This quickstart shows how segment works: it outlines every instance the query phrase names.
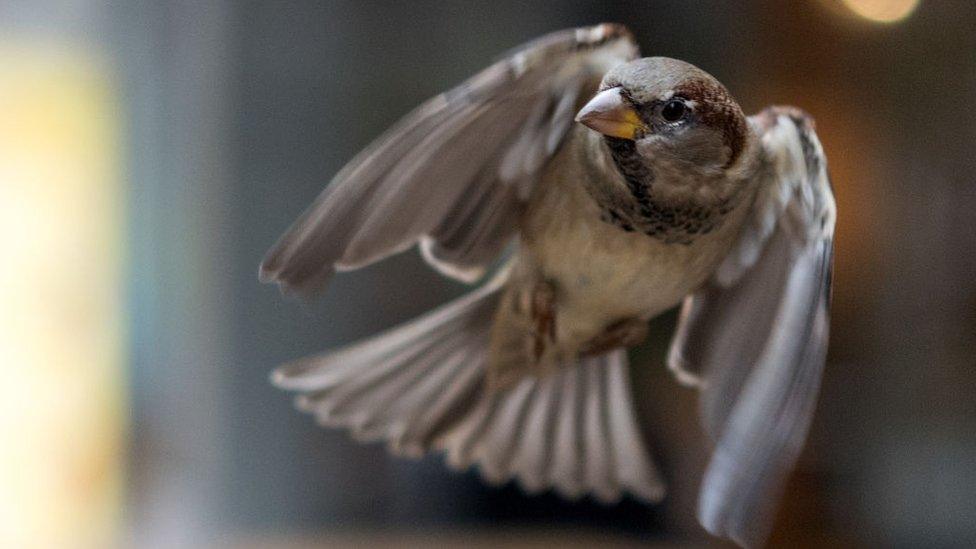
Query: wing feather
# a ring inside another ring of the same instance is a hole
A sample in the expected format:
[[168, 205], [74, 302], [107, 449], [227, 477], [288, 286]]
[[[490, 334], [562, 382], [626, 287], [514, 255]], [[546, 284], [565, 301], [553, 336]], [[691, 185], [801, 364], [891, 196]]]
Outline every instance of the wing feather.
[[602, 75], [614, 65], [635, 58], [638, 51], [628, 30], [619, 25], [606, 24], [557, 32], [524, 45], [456, 88], [422, 104], [351, 161], [266, 256], [261, 268], [261, 280], [278, 282], [285, 290], [308, 293], [321, 289], [336, 270], [356, 269], [423, 242], [424, 257], [442, 273], [470, 283], [477, 280], [504, 249], [517, 231], [518, 208], [540, 172], [567, 135], [580, 99], [595, 89]]
[[816, 404], [828, 341], [829, 303], [835, 207], [822, 150], [809, 117], [794, 108], [771, 108], [751, 119], [754, 127], [760, 129], [766, 164], [763, 182], [740, 240], [707, 286], [686, 300], [669, 357], [669, 366], [682, 379], [700, 385], [702, 423], [717, 446], [703, 480], [699, 503], [699, 519], [708, 531], [747, 546], [760, 545], [769, 533], [777, 500], [802, 448]]

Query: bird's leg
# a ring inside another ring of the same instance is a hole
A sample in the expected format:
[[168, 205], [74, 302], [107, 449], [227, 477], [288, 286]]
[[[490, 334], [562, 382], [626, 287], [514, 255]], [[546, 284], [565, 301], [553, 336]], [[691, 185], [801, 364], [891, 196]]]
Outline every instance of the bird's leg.
[[501, 390], [511, 386], [527, 376], [544, 374], [556, 361], [552, 352], [556, 339], [556, 292], [551, 283], [539, 278], [531, 277], [511, 286], [505, 294], [496, 310], [488, 356], [488, 390]]
[[526, 297], [529, 302], [526, 308], [529, 312], [534, 329], [533, 333], [532, 354], [536, 362], [540, 360], [547, 346], [556, 340], [555, 291], [551, 284], [545, 281], [539, 281], [534, 284]]
[[621, 347], [627, 348], [639, 344], [646, 338], [648, 331], [647, 321], [637, 318], [628, 318], [616, 322], [610, 325], [601, 333], [591, 339], [580, 349], [580, 356], [586, 356], [597, 355]]

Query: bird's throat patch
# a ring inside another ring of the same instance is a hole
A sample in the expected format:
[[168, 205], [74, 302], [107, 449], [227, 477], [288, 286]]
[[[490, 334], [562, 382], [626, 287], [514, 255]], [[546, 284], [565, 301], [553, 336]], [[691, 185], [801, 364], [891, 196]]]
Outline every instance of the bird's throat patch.
[[618, 171], [623, 177], [633, 202], [629, 204], [615, 204], [594, 195], [602, 210], [601, 219], [628, 232], [640, 231], [647, 235], [670, 243], [689, 244], [697, 237], [708, 233], [715, 229], [731, 208], [727, 199], [713, 205], [679, 204], [666, 204], [655, 200], [653, 195], [654, 173], [641, 159], [634, 141], [612, 137], [604, 137], [605, 141]]

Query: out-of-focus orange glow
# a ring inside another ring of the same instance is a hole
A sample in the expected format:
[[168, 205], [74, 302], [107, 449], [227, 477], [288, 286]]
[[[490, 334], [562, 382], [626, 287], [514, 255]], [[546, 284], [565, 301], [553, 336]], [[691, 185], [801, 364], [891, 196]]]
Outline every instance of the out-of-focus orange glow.
[[0, 462], [0, 547], [108, 547], [116, 544], [120, 522], [122, 477], [123, 389], [121, 209], [121, 187], [117, 172], [117, 124], [109, 83], [101, 67], [83, 55], [41, 48], [0, 44], [0, 199], [0, 242], [4, 263], [0, 273], [0, 439], [3, 445]]
[[913, 13], [921, 0], [843, 0], [843, 2], [848, 8], [859, 16], [874, 22], [881, 23], [895, 23], [903, 20]]

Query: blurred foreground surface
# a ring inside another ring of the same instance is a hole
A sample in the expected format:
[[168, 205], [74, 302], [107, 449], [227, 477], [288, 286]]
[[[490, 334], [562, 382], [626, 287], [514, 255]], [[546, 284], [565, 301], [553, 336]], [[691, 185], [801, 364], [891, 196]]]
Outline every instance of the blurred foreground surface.
[[694, 504], [708, 448], [698, 430], [694, 393], [675, 384], [662, 365], [673, 317], [656, 320], [648, 343], [632, 355], [645, 433], [670, 482], [669, 498], [651, 508], [627, 499], [613, 508], [545, 496], [527, 499], [516, 488], [486, 489], [473, 474], [450, 474], [437, 455], [417, 462], [391, 459], [380, 446], [359, 446], [342, 433], [319, 429], [266, 381], [271, 367], [397, 324], [465, 290], [428, 271], [414, 251], [335, 281], [322, 299], [298, 304], [257, 283], [255, 270], [264, 252], [350, 157], [412, 107], [474, 73], [506, 49], [555, 29], [618, 20], [633, 29], [645, 53], [690, 60], [723, 80], [749, 113], [769, 104], [794, 104], [813, 114], [829, 159], [839, 209], [832, 342], [821, 402], [807, 449], [783, 502], [772, 546], [976, 546], [976, 203], [976, 32], [976, 3], [905, 0], [809, 0], [794, 2], [495, 2], [490, 8], [471, 2], [152, 2], [6, 0], [0, 6], [0, 239], [7, 265], [0, 273], [0, 434], [8, 445], [0, 455], [0, 545], [50, 547], [196, 547], [431, 546], [699, 546], [711, 543], [694, 523]]

